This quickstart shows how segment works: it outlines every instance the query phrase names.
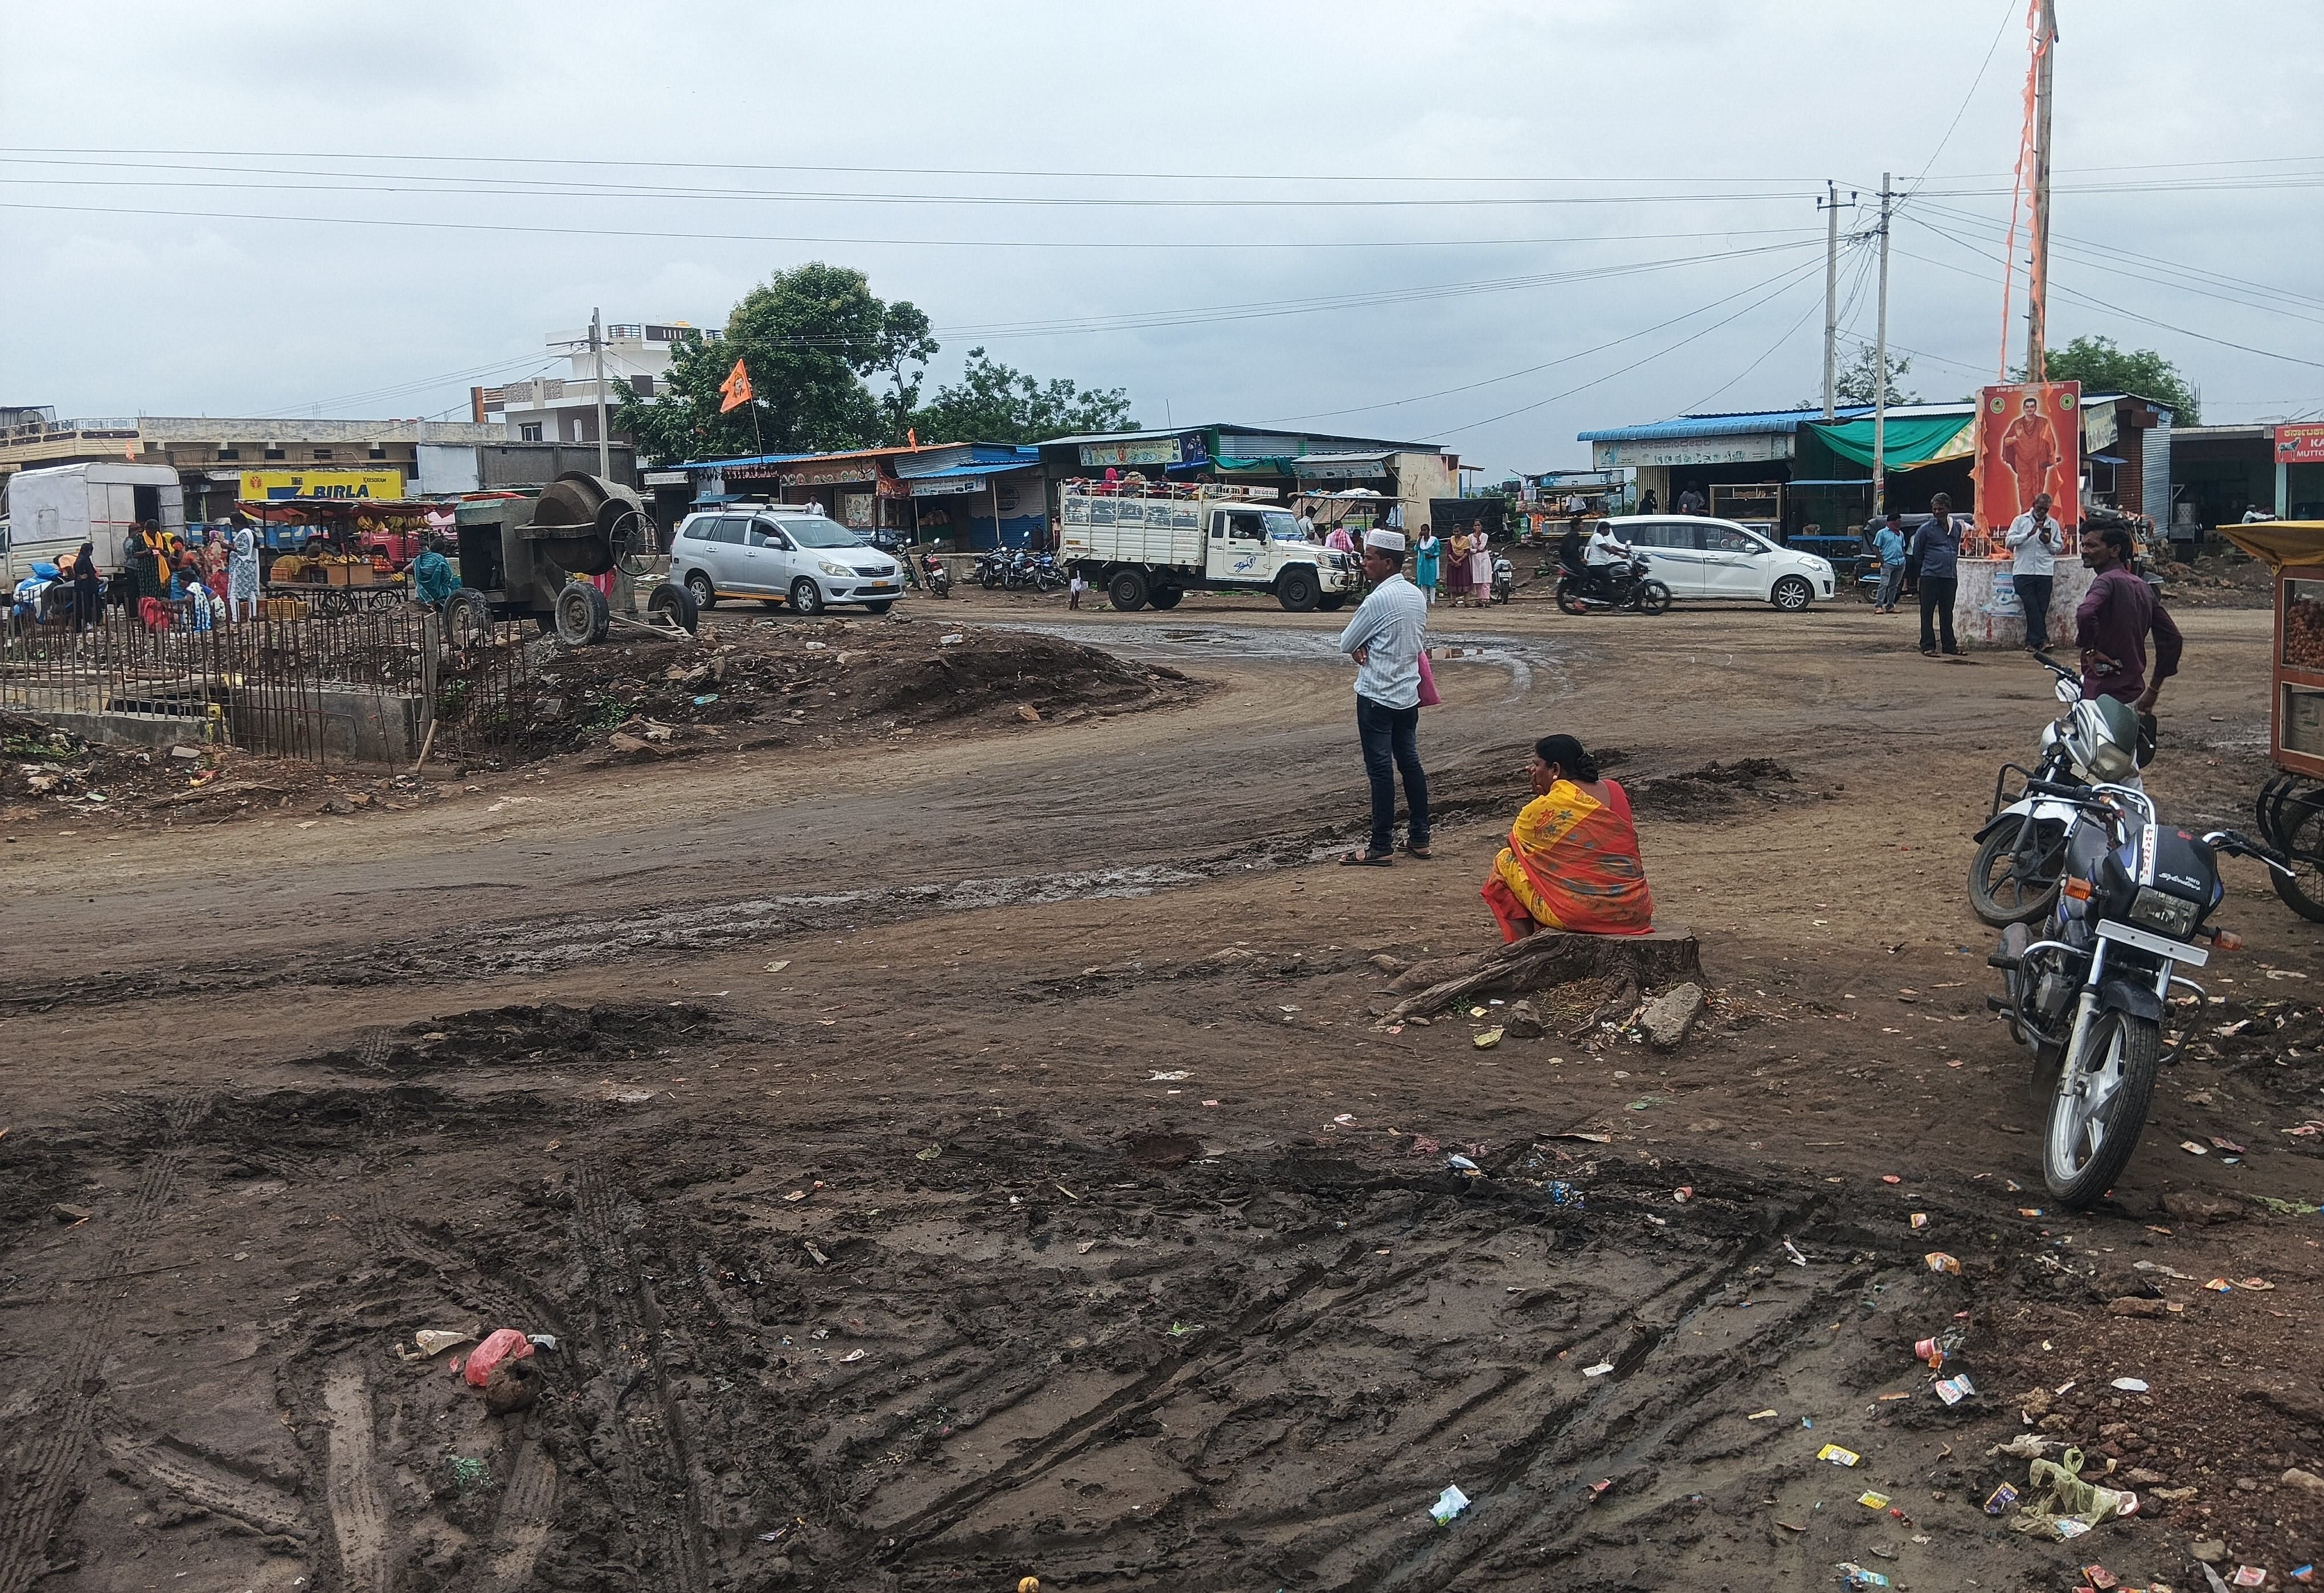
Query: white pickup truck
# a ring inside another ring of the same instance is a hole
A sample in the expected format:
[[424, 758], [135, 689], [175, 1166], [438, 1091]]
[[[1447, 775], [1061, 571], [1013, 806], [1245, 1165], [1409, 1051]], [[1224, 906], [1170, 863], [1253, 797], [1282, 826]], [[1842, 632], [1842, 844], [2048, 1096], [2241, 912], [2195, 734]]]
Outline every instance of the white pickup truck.
[[1105, 591], [1114, 609], [1173, 609], [1188, 589], [1271, 591], [1286, 611], [1336, 610], [1360, 584], [1354, 556], [1321, 546], [1304, 537], [1294, 516], [1279, 505], [1200, 491], [1186, 496], [1139, 496], [1067, 483], [1060, 494], [1061, 561]]

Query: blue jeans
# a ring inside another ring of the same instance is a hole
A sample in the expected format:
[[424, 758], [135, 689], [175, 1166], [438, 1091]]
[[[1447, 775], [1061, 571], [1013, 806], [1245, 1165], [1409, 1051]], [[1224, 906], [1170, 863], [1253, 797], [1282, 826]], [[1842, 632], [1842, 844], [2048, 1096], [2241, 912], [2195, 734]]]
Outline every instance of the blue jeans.
[[1417, 705], [1397, 710], [1360, 695], [1357, 696], [1357, 725], [1370, 788], [1370, 853], [1385, 856], [1393, 850], [1397, 772], [1401, 771], [1409, 810], [1408, 845], [1422, 849], [1428, 845], [1430, 833], [1426, 779], [1416, 745]]
[[1885, 564], [1881, 566], [1877, 602], [1877, 606], [1892, 608], [1895, 605], [1903, 583], [1906, 567], [1902, 561], [1893, 564]]

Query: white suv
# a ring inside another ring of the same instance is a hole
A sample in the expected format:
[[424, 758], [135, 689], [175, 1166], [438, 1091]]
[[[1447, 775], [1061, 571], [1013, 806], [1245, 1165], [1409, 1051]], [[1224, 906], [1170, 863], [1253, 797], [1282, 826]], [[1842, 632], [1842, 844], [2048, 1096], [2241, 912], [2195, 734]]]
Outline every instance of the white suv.
[[1647, 560], [1652, 577], [1666, 584], [1674, 601], [1737, 600], [1766, 602], [1782, 611], [1796, 612], [1834, 595], [1834, 567], [1821, 557], [1788, 549], [1738, 522], [1700, 516], [1618, 516], [1605, 522], [1611, 533]]
[[801, 615], [813, 615], [834, 604], [860, 605], [873, 614], [887, 612], [903, 591], [903, 575], [896, 562], [811, 506], [770, 507], [741, 503], [687, 515], [672, 543], [670, 579], [682, 583], [705, 610], [724, 597], [753, 598], [770, 604], [783, 603]]

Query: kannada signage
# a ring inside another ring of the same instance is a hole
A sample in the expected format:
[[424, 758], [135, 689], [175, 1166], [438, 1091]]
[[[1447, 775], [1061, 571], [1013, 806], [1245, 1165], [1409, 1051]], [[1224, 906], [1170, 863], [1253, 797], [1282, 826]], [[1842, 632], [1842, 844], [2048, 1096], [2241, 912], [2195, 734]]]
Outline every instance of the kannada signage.
[[239, 496], [244, 500], [305, 498], [398, 500], [404, 498], [405, 478], [401, 472], [391, 469], [369, 470], [254, 471], [241, 473]]
[[1176, 465], [1183, 461], [1181, 438], [1170, 437], [1133, 442], [1097, 444], [1085, 443], [1079, 446], [1080, 464], [1085, 467], [1112, 467]]
[[2067, 535], [2069, 548], [2078, 529], [2081, 427], [2080, 382], [1991, 385], [1980, 390], [1974, 469], [1976, 526], [1986, 530], [2005, 529], [2043, 492], [2052, 496], [2052, 513]]
[[1692, 439], [1597, 441], [1592, 443], [1592, 468], [1601, 471], [1629, 467], [1658, 468], [1789, 460], [1794, 455], [1794, 432], [1781, 431]]
[[2309, 464], [2324, 463], [2324, 423], [2282, 424], [2274, 428], [2275, 460], [2281, 464]]

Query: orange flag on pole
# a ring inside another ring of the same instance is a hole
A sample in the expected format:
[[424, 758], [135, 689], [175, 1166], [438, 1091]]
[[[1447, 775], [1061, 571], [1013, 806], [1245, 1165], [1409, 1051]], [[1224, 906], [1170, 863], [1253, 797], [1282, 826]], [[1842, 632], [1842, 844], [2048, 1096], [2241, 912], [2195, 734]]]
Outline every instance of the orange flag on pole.
[[752, 386], [742, 359], [738, 357], [733, 370], [721, 386], [720, 391], [724, 401], [720, 408], [723, 414], [751, 401], [753, 396]]

